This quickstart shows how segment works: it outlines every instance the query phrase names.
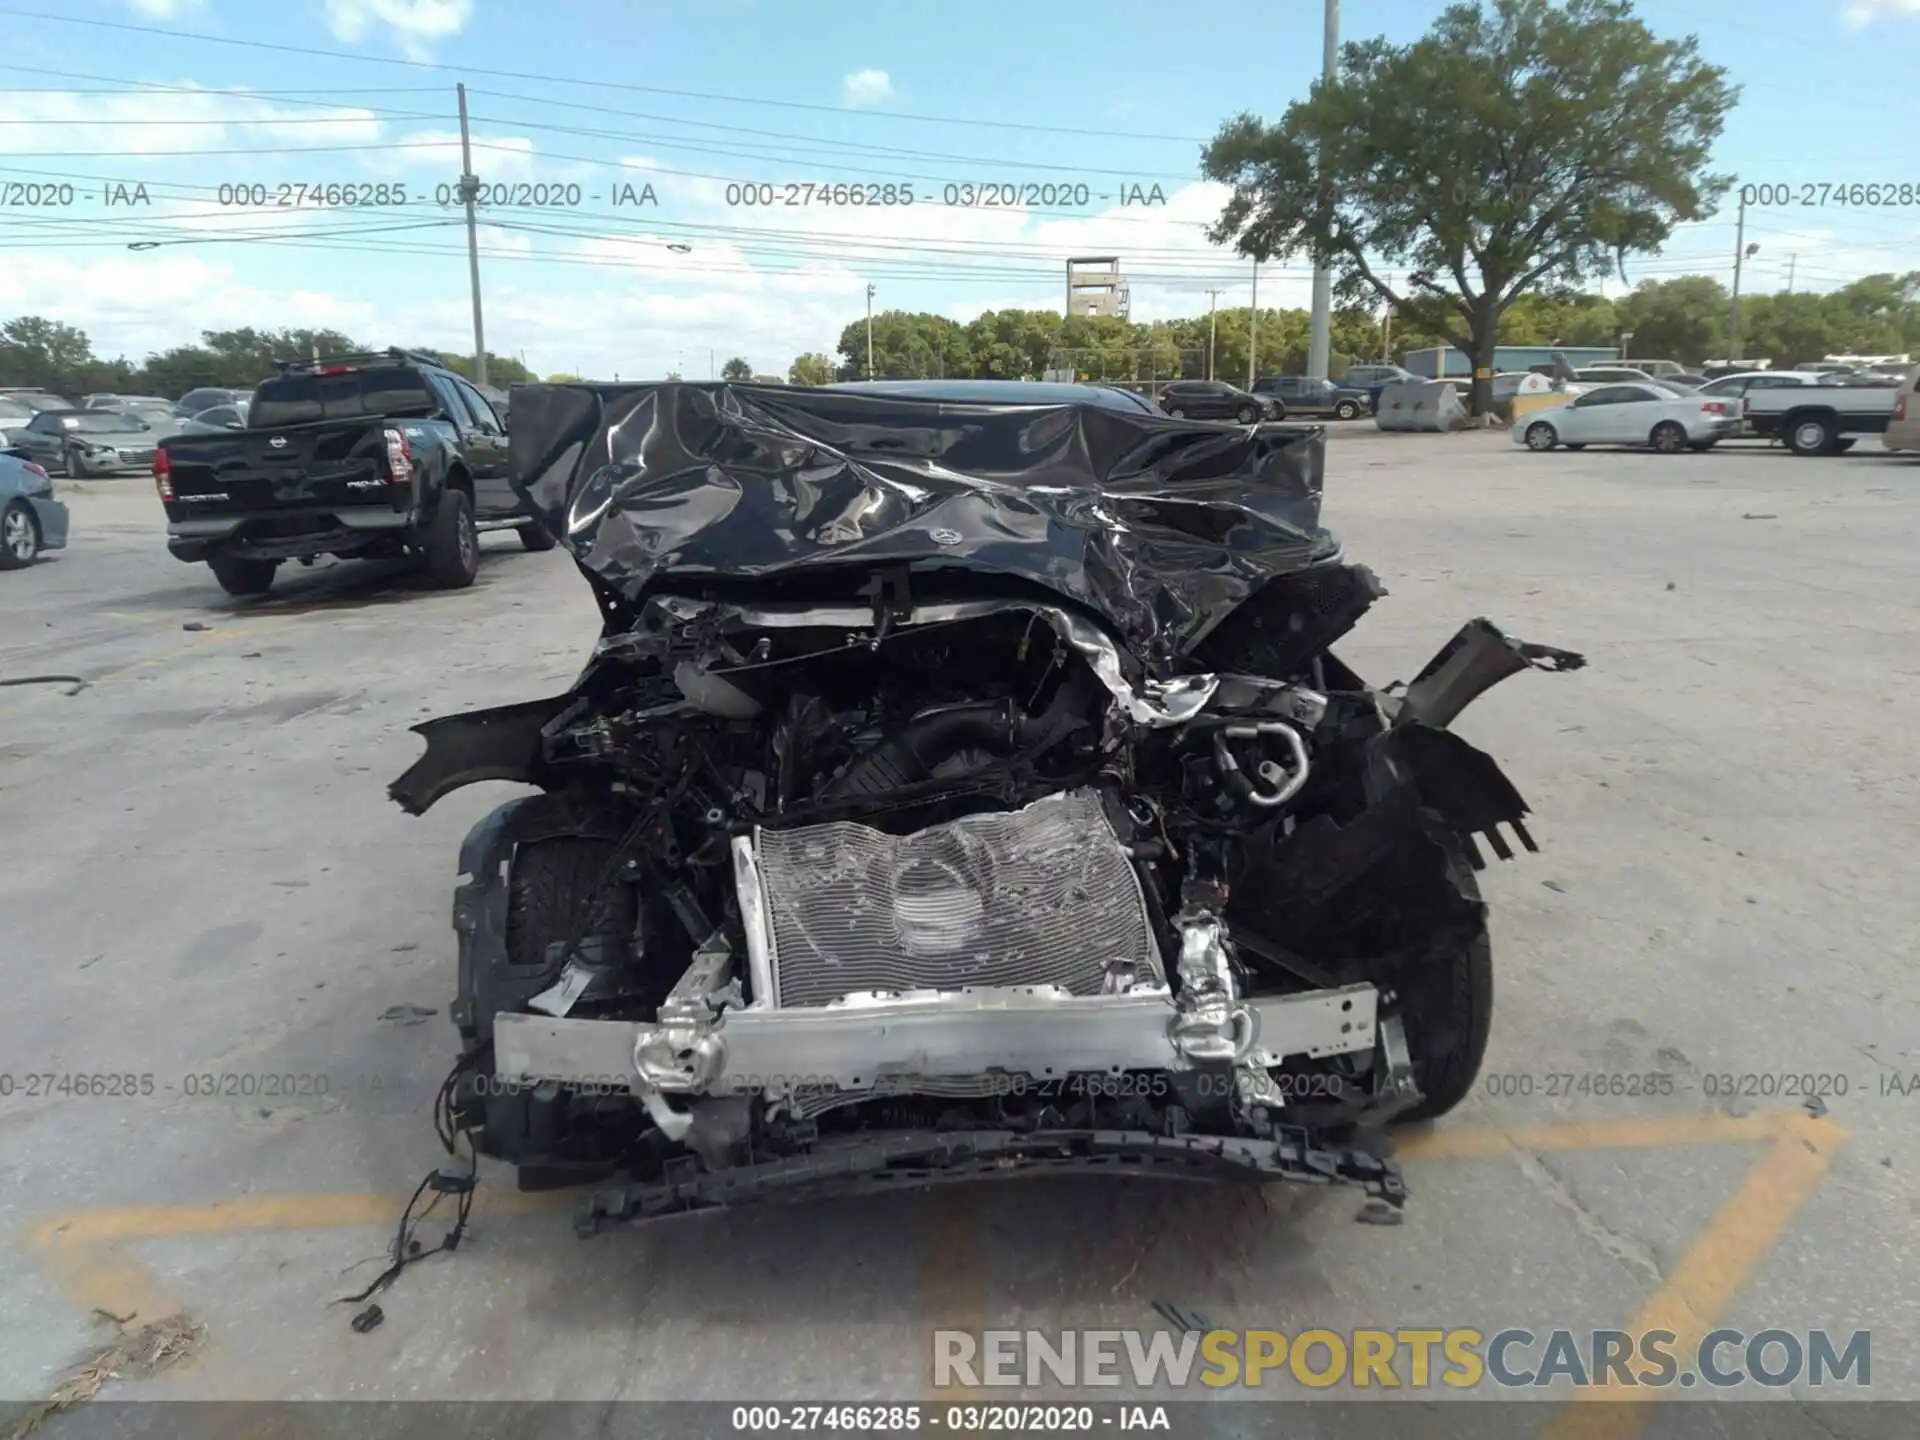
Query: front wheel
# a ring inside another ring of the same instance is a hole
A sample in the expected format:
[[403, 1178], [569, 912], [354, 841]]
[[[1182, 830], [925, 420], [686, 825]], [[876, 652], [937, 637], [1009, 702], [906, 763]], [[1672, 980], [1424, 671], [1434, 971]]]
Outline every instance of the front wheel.
[[257, 596], [267, 593], [271, 587], [280, 562], [270, 560], [254, 560], [222, 557], [209, 560], [209, 566], [217, 581], [228, 594], [236, 596]]
[[62, 452], [62, 471], [65, 478], [77, 480], [87, 478], [87, 470], [76, 449], [68, 448]]
[[538, 553], [548, 551], [554, 548], [557, 542], [551, 531], [542, 522], [537, 521], [520, 527], [519, 534], [521, 542], [526, 551]]
[[32, 564], [39, 554], [40, 536], [36, 518], [25, 501], [15, 500], [0, 513], [0, 569], [20, 569]]
[[1252, 425], [1259, 419], [1258, 412], [1250, 406], [1242, 406], [1235, 411], [1237, 422], [1243, 425]]
[[1351, 401], [1340, 401], [1335, 408], [1336, 418], [1343, 421], [1349, 421], [1357, 417], [1360, 413], [1358, 405]]
[[1570, 442], [1563, 447], [1572, 452], [1576, 452], [1584, 450], [1585, 446], [1585, 442], [1576, 443]]
[[467, 588], [474, 583], [478, 566], [478, 536], [470, 499], [462, 490], [448, 489], [442, 493], [434, 517], [426, 549], [426, 566], [438, 587], [450, 589]]
[[1853, 448], [1856, 442], [1855, 438], [1841, 438], [1834, 442], [1832, 448], [1832, 454], [1844, 454]]
[[[1481, 1067], [1489, 1038], [1494, 992], [1490, 938], [1483, 924], [1446, 956], [1437, 960], [1432, 984], [1421, 989], [1419, 1003], [1408, 1003], [1405, 1013], [1408, 1046], [1422, 1100], [1395, 1118], [1396, 1124], [1435, 1119], [1456, 1107], [1468, 1095]], [[1464, 857], [1456, 853], [1449, 856], [1449, 878], [1466, 899], [1479, 904], [1480, 894], [1475, 874]]]
[[1666, 421], [1655, 426], [1649, 437], [1652, 448], [1657, 452], [1663, 454], [1677, 454], [1687, 448], [1688, 438], [1685, 429], [1676, 422]]
[[1551, 424], [1543, 421], [1531, 425], [1525, 432], [1524, 436], [1526, 445], [1530, 450], [1543, 453], [1552, 450], [1558, 441], [1557, 433]]

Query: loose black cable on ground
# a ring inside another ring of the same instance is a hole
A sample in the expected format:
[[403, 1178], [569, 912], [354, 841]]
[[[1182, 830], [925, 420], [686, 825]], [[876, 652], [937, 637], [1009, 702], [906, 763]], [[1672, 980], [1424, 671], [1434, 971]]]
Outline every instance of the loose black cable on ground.
[[[387, 1289], [409, 1265], [440, 1253], [456, 1251], [465, 1237], [477, 1184], [478, 1155], [469, 1137], [468, 1169], [463, 1173], [436, 1168], [419, 1183], [403, 1211], [390, 1252], [390, 1264], [366, 1288], [356, 1294], [335, 1300], [334, 1304], [358, 1304]], [[462, 1055], [437, 1091], [432, 1109], [436, 1136], [450, 1155], [458, 1155], [458, 1135], [452, 1123], [452, 1096], [462, 1074], [475, 1061], [475, 1054]], [[431, 1213], [444, 1195], [457, 1195], [454, 1223], [438, 1245], [423, 1249], [412, 1231]], [[430, 1191], [432, 1197], [416, 1218], [415, 1209]]]
[[81, 677], [70, 675], [43, 675], [25, 677], [0, 679], [0, 687], [22, 686], [44, 684], [65, 684], [75, 687], [74, 694], [80, 689], [87, 688], [89, 682]]

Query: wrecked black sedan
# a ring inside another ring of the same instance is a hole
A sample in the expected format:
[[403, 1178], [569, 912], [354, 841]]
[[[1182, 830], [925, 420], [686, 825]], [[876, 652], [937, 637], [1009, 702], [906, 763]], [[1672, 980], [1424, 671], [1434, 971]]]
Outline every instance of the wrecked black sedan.
[[1385, 591], [1320, 523], [1324, 433], [1315, 426], [1199, 424], [1091, 402], [814, 388], [663, 384], [517, 386], [512, 464], [522, 496], [571, 552], [600, 604], [604, 634], [567, 693], [424, 723], [426, 753], [390, 790], [412, 814], [477, 780], [522, 781], [544, 792], [499, 806], [466, 839], [455, 905], [462, 1060], [449, 1084], [451, 1118], [531, 1187], [613, 1179], [588, 1201], [592, 1224], [780, 1197], [1075, 1169], [1208, 1180], [1353, 1182], [1396, 1204], [1403, 1193], [1394, 1167], [1349, 1142], [1357, 1126], [1443, 1114], [1467, 1094], [1487, 1042], [1494, 982], [1476, 868], [1532, 845], [1521, 797], [1492, 760], [1447, 729], [1472, 699], [1513, 673], [1583, 663], [1470, 621], [1405, 688], [1374, 689], [1330, 650]]

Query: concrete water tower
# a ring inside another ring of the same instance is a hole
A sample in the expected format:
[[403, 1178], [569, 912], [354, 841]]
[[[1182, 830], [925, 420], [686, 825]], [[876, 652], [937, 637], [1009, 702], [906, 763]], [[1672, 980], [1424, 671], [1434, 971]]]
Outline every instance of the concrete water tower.
[[1121, 271], [1119, 257], [1070, 257], [1066, 262], [1067, 289], [1065, 315], [1069, 317], [1076, 315], [1102, 316], [1127, 319], [1130, 313], [1129, 287]]

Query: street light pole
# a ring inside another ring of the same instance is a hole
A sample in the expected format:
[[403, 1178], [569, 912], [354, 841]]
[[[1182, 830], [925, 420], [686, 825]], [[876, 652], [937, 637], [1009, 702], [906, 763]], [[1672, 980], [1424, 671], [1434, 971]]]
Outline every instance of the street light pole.
[[479, 185], [477, 178], [472, 172], [467, 101], [464, 83], [459, 83], [457, 89], [462, 155], [462, 173], [458, 187], [464, 205], [469, 257], [471, 299], [475, 354], [474, 363], [475, 381], [482, 386], [488, 385], [487, 357], [484, 336], [475, 206]]
[[[1331, 318], [1332, 274], [1325, 266], [1316, 264], [1313, 280], [1309, 351], [1307, 368], [1309, 377], [1321, 380], [1328, 378], [1331, 354]], [[1323, 82], [1330, 85], [1335, 79], [1337, 67], [1339, 24], [1339, 0], [1325, 0], [1323, 35]], [[1323, 147], [1322, 167], [1326, 159]]]
[[1216, 309], [1219, 290], [1207, 290], [1210, 298], [1209, 317], [1209, 341], [1205, 376], [1210, 382], [1214, 377], [1215, 342], [1217, 330]]
[[866, 320], [867, 355], [866, 378], [870, 380], [874, 378], [873, 367], [873, 346], [872, 305], [876, 290], [875, 284], [869, 283], [866, 288], [867, 311]]
[[1744, 225], [1746, 204], [1744, 189], [1739, 202], [1736, 238], [1736, 253], [1731, 303], [1731, 329], [1729, 361], [1741, 360], [1741, 282], [1743, 261], [1745, 256]]
[[1257, 371], [1257, 334], [1258, 312], [1257, 294], [1258, 284], [1258, 258], [1253, 263], [1252, 304], [1250, 311], [1250, 343], [1247, 388], [1252, 391]]

